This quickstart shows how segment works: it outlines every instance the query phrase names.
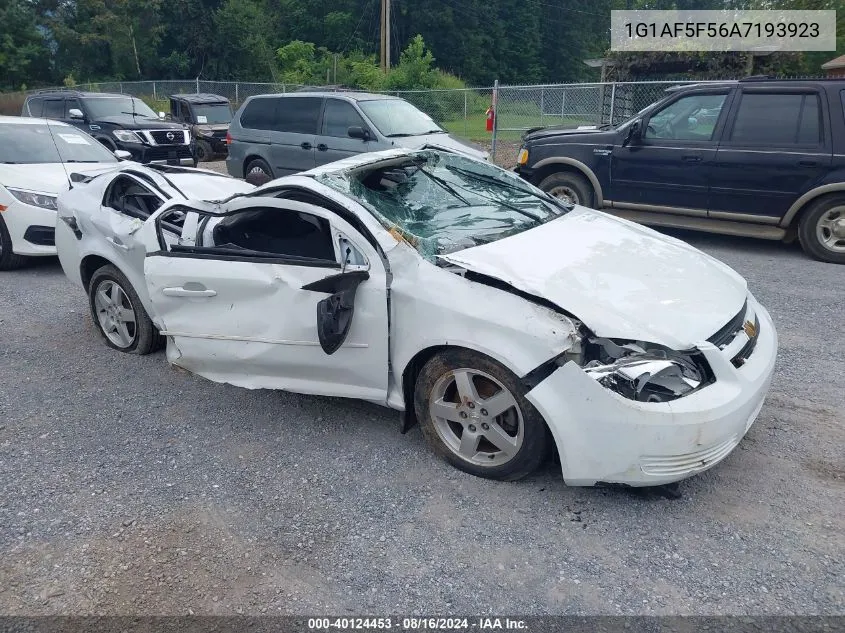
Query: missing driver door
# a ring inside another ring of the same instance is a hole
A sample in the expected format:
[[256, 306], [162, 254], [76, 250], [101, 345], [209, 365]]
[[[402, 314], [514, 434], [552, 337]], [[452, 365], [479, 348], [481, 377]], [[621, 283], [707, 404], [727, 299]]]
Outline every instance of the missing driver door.
[[[146, 257], [145, 275], [152, 304], [168, 338], [168, 359], [174, 363], [210, 379], [251, 388], [274, 388], [306, 393], [384, 401], [388, 390], [388, 333], [385, 267], [375, 250], [354, 228], [325, 209], [295, 201], [264, 198], [239, 199], [223, 208], [224, 216], [210, 218], [195, 246], [176, 245]], [[340, 291], [344, 291], [343, 301], [333, 301], [346, 306], [342, 321], [348, 328], [337, 347], [327, 354], [318, 327], [318, 319], [325, 321], [325, 305]], [[342, 268], [339, 233], [351, 242], [365, 264]], [[308, 224], [329, 230], [326, 237], [308, 229]], [[350, 300], [350, 282], [356, 286]], [[330, 239], [330, 248], [320, 241]]]

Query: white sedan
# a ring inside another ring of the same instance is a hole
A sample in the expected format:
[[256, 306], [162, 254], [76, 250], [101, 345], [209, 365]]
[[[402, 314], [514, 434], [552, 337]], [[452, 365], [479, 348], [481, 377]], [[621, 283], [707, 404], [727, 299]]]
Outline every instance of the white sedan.
[[92, 172], [112, 169], [117, 166], [118, 158], [93, 138], [71, 126], [60, 122], [42, 119], [0, 116], [0, 270], [15, 269], [26, 262], [27, 257], [55, 256], [54, 236], [57, 194], [69, 187], [69, 170]]
[[[459, 469], [479, 476], [511, 480], [530, 474], [554, 447], [558, 453], [565, 481], [571, 485], [620, 484], [643, 486], [673, 482], [714, 466], [734, 449], [758, 415], [772, 377], [778, 340], [770, 317], [734, 270], [680, 241], [603, 213], [558, 202], [509, 172], [465, 156], [431, 149], [368, 153], [271, 182], [247, 194], [207, 203], [173, 196], [144, 221], [123, 214], [102, 197], [116, 183], [99, 184], [101, 177], [60, 197], [57, 243], [65, 273], [88, 291], [93, 316], [110, 347], [138, 353], [152, 350], [157, 334], [166, 337], [168, 361], [217, 382], [369, 400], [402, 411], [403, 430], [418, 420], [432, 448]], [[203, 176], [211, 188], [217, 176]]]

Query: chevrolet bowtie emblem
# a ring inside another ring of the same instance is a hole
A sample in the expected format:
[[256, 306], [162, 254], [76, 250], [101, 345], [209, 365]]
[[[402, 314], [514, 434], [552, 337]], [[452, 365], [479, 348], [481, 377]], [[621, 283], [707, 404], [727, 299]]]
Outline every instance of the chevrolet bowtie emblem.
[[750, 321], [746, 321], [743, 325], [743, 329], [749, 338], [754, 338], [757, 333], [757, 327], [754, 323]]

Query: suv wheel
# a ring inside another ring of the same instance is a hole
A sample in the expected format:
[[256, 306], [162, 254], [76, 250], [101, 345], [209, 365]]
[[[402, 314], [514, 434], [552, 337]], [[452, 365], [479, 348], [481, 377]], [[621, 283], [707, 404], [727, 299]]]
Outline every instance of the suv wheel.
[[573, 204], [590, 207], [594, 204], [592, 187], [585, 178], [577, 174], [569, 172], [558, 172], [547, 177], [541, 181], [539, 188], [555, 197]]
[[116, 144], [112, 141], [106, 137], [97, 137], [96, 140], [106, 147], [109, 151], [114, 152], [117, 148]]
[[812, 203], [801, 218], [798, 231], [800, 242], [805, 252], [820, 260], [833, 263], [845, 264], [845, 195], [840, 194], [824, 197]]
[[11, 238], [5, 224], [4, 220], [0, 216], [0, 270], [10, 270], [21, 267], [26, 261], [26, 257], [19, 255], [13, 253], [13, 248]]
[[202, 140], [198, 140], [196, 147], [196, 158], [198, 162], [205, 162], [210, 161], [215, 156], [210, 143], [206, 141]]

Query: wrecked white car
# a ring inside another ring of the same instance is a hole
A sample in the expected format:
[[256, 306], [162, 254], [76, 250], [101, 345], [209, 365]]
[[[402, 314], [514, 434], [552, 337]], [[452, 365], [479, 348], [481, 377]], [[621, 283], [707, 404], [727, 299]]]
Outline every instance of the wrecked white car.
[[565, 481], [571, 485], [620, 484], [639, 486], [671, 483], [711, 467], [732, 452], [759, 413], [773, 373], [778, 340], [771, 319], [734, 270], [682, 242], [597, 211], [565, 205], [494, 165], [443, 151], [394, 150], [358, 156], [273, 181], [249, 193], [210, 203], [172, 196], [142, 223], [111, 204], [98, 178], [61, 196], [56, 241], [65, 273], [88, 291], [95, 322], [112, 348], [139, 353], [152, 350], [157, 332], [166, 337], [168, 361], [212, 380], [241, 386], [366, 399], [403, 411], [403, 429], [418, 421], [433, 448], [456, 467], [482, 477], [513, 480], [531, 473], [554, 447], [559, 455]]

